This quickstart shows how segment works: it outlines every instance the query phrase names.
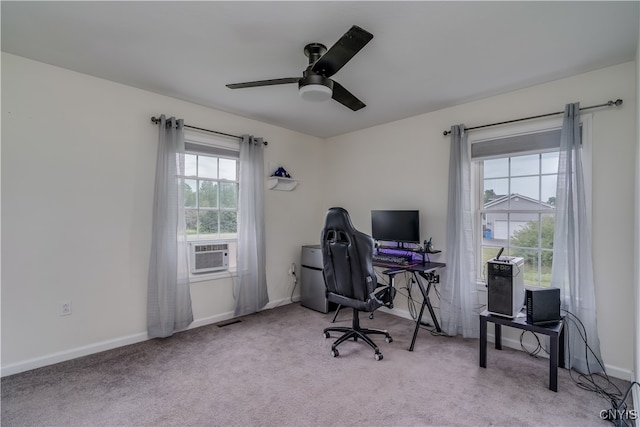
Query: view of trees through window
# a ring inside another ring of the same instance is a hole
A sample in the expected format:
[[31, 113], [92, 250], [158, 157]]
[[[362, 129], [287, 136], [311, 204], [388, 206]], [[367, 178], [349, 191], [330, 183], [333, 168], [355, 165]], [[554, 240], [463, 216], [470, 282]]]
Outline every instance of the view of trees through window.
[[237, 238], [238, 181], [238, 159], [233, 159], [191, 154], [185, 154], [184, 198], [187, 233], [191, 240], [221, 240]]
[[500, 248], [505, 247], [504, 255], [524, 257], [524, 277], [525, 285], [534, 286], [550, 286], [550, 280], [553, 250], [553, 240], [555, 216], [555, 197], [557, 177], [558, 152], [550, 152], [485, 160], [481, 162], [482, 204], [479, 213], [481, 220], [481, 261], [483, 268], [488, 260], [495, 257]]

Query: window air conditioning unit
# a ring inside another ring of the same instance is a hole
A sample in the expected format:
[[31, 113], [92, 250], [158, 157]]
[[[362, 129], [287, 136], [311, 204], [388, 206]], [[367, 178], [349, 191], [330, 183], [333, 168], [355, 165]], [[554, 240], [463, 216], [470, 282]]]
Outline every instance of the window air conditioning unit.
[[224, 243], [200, 243], [192, 242], [190, 245], [190, 270], [193, 274], [217, 271], [228, 270], [228, 244]]

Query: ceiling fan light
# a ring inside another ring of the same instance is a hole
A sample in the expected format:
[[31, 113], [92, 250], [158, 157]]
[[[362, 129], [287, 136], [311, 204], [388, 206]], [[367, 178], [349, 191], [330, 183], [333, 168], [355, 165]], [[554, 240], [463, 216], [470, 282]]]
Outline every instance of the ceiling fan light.
[[308, 84], [299, 88], [299, 93], [302, 98], [306, 100], [317, 102], [318, 101], [325, 101], [331, 99], [332, 95], [332, 89], [324, 85], [320, 84]]

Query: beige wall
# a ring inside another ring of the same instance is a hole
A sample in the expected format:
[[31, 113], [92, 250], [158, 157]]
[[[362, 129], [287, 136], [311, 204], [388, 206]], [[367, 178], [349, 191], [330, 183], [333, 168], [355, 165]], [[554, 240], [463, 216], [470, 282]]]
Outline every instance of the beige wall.
[[[184, 118], [186, 123], [233, 134], [248, 133], [263, 137], [270, 142], [265, 152], [265, 163], [273, 162], [283, 165], [300, 183], [294, 192], [265, 191], [267, 238], [267, 280], [271, 305], [288, 302], [292, 289], [288, 271], [292, 262], [299, 263], [300, 245], [317, 242], [320, 229], [312, 228], [322, 216], [321, 190], [322, 166], [317, 160], [322, 154], [322, 140], [266, 124], [3, 53], [2, 62], [2, 365], [3, 375], [146, 338], [146, 284], [150, 245], [150, 227], [158, 128], [150, 122], [150, 117], [165, 114]], [[192, 296], [196, 326], [231, 317], [234, 305], [231, 279], [193, 283]], [[62, 300], [72, 300], [73, 315], [62, 317], [57, 313]]]
[[[446, 221], [449, 150], [449, 139], [441, 134], [453, 124], [463, 123], [472, 126], [563, 110], [566, 103], [579, 101], [583, 107], [621, 98], [625, 101], [623, 108], [594, 110], [592, 123], [593, 143], [593, 236], [598, 325], [603, 357], [614, 375], [629, 377], [633, 368], [634, 307], [633, 300], [634, 265], [638, 258], [633, 255], [635, 164], [637, 139], [636, 130], [636, 70], [634, 61], [624, 64], [474, 102], [332, 138], [326, 141], [325, 163], [327, 182], [325, 186], [324, 206], [341, 205], [350, 210], [355, 226], [370, 232], [370, 209], [398, 208], [419, 209], [421, 214], [422, 239], [432, 236], [436, 247], [444, 250]], [[397, 301], [397, 310], [407, 310], [401, 296]], [[444, 253], [431, 259], [444, 262]]]
[[[236, 134], [251, 133], [269, 140], [265, 161], [283, 165], [301, 184], [292, 192], [266, 191], [267, 269], [271, 305], [287, 302], [292, 288], [287, 272], [292, 262], [299, 263], [300, 245], [317, 242], [325, 210], [338, 204], [350, 210], [355, 226], [370, 232], [370, 209], [420, 208], [424, 239], [432, 236], [436, 246], [444, 251], [449, 147], [442, 131], [459, 122], [470, 126], [563, 109], [564, 103], [578, 101], [584, 106], [623, 97], [623, 108], [593, 112], [593, 234], [599, 331], [605, 363], [619, 376], [628, 376], [633, 368], [634, 306], [633, 302], [634, 242], [635, 159], [638, 140], [636, 132], [636, 68], [633, 62], [324, 140], [3, 53], [2, 58], [2, 217], [2, 375], [145, 339], [146, 285], [157, 129], [148, 119], [161, 113], [184, 118], [187, 123]], [[231, 278], [192, 284], [196, 324], [204, 324], [230, 317], [233, 307]], [[73, 315], [59, 317], [59, 302], [73, 300]], [[406, 312], [406, 302], [398, 298], [399, 314]]]

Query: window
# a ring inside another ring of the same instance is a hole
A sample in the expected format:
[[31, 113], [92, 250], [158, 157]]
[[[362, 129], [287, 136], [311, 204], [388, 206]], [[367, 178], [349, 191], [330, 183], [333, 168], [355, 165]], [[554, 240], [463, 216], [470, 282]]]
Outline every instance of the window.
[[229, 245], [229, 268], [234, 270], [236, 266], [239, 177], [239, 145], [214, 139], [205, 139], [201, 136], [185, 135], [185, 152], [184, 199], [187, 241], [198, 241], [224, 242]]
[[505, 157], [478, 161], [481, 178], [482, 200], [478, 212], [482, 226], [481, 251], [482, 265], [495, 256], [501, 246], [505, 248], [505, 254], [524, 258], [524, 277], [525, 285], [538, 286], [549, 286], [550, 282], [555, 214], [555, 196], [557, 177], [558, 151]]
[[[553, 251], [553, 237], [555, 222], [555, 196], [557, 180], [561, 119], [537, 124], [531, 124], [485, 133], [470, 133], [470, 138], [473, 174], [473, 186], [476, 196], [474, 201], [476, 240], [476, 259], [479, 282], [485, 282], [487, 261], [496, 256], [500, 248], [505, 247], [503, 254], [524, 258], [524, 280], [526, 286], [550, 286], [550, 281]], [[582, 120], [583, 161], [586, 181], [590, 181], [590, 115], [583, 115]]]

